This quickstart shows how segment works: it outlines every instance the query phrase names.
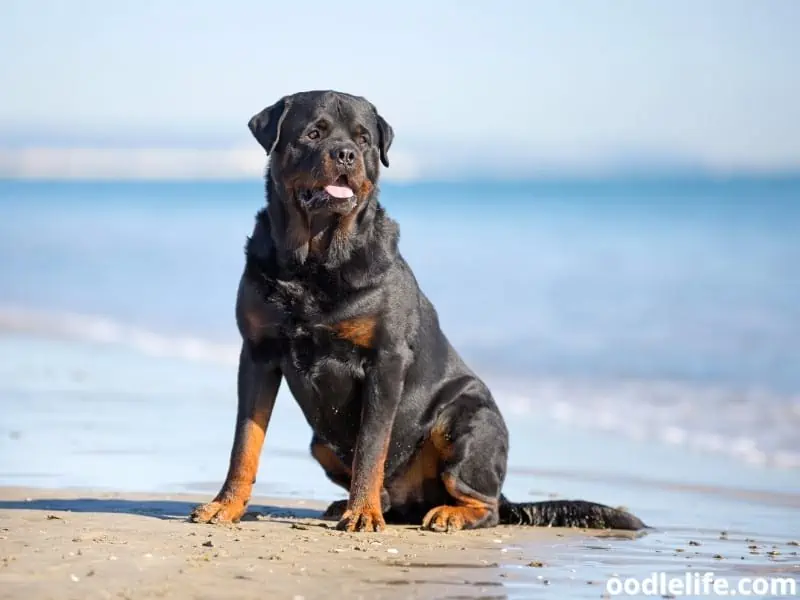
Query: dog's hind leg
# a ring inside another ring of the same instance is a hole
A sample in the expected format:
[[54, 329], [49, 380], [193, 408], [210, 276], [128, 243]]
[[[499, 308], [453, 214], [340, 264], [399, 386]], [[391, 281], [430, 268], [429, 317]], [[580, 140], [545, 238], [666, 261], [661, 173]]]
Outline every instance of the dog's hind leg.
[[335, 451], [333, 447], [314, 434], [310, 446], [310, 451], [312, 456], [320, 465], [323, 469], [326, 475], [331, 481], [349, 491], [352, 474], [351, 468], [342, 461]]
[[[340, 486], [349, 492], [352, 474], [351, 468], [346, 465], [339, 457], [331, 446], [314, 435], [311, 442], [310, 449], [311, 455], [322, 467], [329, 480], [335, 484]], [[338, 521], [345, 512], [347, 504], [347, 499], [332, 502], [328, 507], [323, 515], [323, 518]]]
[[493, 403], [481, 397], [463, 396], [455, 400], [442, 412], [432, 430], [431, 438], [440, 453], [442, 468], [440, 477], [450, 498], [449, 504], [437, 506], [428, 511], [422, 522], [423, 528], [438, 531], [449, 531], [495, 526], [498, 522], [498, 509], [500, 493], [505, 475], [508, 445], [508, 433], [502, 418]]
[[505, 475], [508, 447], [508, 435], [506, 427], [496, 407], [478, 398], [463, 396], [455, 400], [443, 411], [432, 431], [431, 439], [436, 443], [441, 459], [441, 479], [451, 499], [446, 505], [436, 506], [428, 511], [423, 520], [423, 528], [439, 531], [480, 528], [501, 524], [635, 530], [647, 528], [642, 521], [626, 511], [583, 500], [557, 500], [522, 503], [512, 503], [500, 494]]

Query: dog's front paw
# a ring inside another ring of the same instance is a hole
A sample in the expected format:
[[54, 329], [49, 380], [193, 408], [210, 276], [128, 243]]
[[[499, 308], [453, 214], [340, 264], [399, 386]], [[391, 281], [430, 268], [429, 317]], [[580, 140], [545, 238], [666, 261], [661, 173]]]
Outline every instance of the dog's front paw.
[[196, 507], [190, 516], [190, 520], [197, 523], [210, 523], [217, 524], [238, 522], [244, 514], [246, 509], [246, 502], [235, 498], [226, 498], [222, 500], [216, 500]]
[[385, 521], [380, 510], [370, 507], [366, 507], [359, 509], [349, 509], [345, 511], [336, 529], [351, 532], [376, 532], [385, 530]]

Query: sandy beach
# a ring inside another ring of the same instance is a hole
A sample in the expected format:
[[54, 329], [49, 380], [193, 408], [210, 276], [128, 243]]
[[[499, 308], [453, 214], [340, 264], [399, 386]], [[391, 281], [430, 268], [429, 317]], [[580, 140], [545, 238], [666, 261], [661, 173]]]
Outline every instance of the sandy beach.
[[72, 491], [0, 488], [0, 596], [4, 598], [288, 598], [455, 598], [608, 597], [604, 584], [610, 575], [688, 570], [711, 571], [736, 576], [782, 576], [800, 579], [796, 540], [757, 540], [732, 532], [694, 532], [691, 540], [657, 531], [643, 536], [595, 531], [502, 527], [482, 531], [436, 534], [413, 527], [391, 527], [382, 534], [349, 534], [336, 531], [331, 523], [319, 519], [322, 504], [300, 500], [257, 498], [245, 520], [234, 526], [196, 525], [185, 520], [192, 506], [206, 498], [194, 495], [111, 494], [88, 490]]
[[0, 596], [7, 598], [134, 598], [168, 597], [307, 598], [507, 597], [509, 589], [527, 590], [552, 584], [551, 579], [564, 579], [568, 569], [547, 566], [555, 558], [554, 551], [567, 539], [589, 540], [604, 534], [552, 529], [501, 528], [454, 534], [436, 534], [413, 527], [391, 527], [383, 534], [349, 534], [337, 531], [330, 522], [319, 520], [320, 504], [300, 501], [257, 499], [246, 519], [236, 526], [213, 526], [188, 523], [185, 518], [191, 506], [204, 497], [184, 495], [107, 494], [4, 488], [0, 491], [1, 564], [0, 569]]

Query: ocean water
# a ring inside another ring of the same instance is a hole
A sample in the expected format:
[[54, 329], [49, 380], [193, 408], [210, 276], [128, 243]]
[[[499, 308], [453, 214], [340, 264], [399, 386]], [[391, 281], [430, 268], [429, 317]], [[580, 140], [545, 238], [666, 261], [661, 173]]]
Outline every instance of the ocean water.
[[[513, 452], [515, 438], [536, 451], [531, 437], [561, 428], [607, 438], [608, 453], [624, 463], [630, 446], [615, 447], [615, 438], [646, 442], [651, 453], [678, 451], [772, 473], [787, 487], [799, 489], [800, 456], [800, 179], [681, 180], [528, 183], [502, 182], [383, 184], [381, 199], [401, 227], [401, 250], [438, 310], [444, 330], [468, 362], [489, 382], [512, 427], [512, 464], [526, 462]], [[44, 375], [31, 366], [50, 356], [55, 370], [66, 355], [98, 357], [104, 373], [124, 373], [132, 388], [143, 385], [132, 369], [132, 356], [196, 363], [200, 372], [219, 367], [219, 381], [227, 381], [238, 354], [238, 336], [233, 318], [236, 287], [243, 265], [243, 245], [264, 200], [262, 182], [160, 183], [0, 182], [0, 332], [3, 386], [0, 402], [7, 424], [35, 418], [21, 409]], [[197, 393], [198, 401], [233, 415], [232, 389], [219, 384], [216, 395]], [[278, 441], [293, 451], [307, 444], [295, 442], [304, 423], [296, 418]], [[72, 400], [61, 389], [45, 403], [48, 414]], [[189, 427], [171, 432], [187, 444], [194, 439]], [[183, 372], [172, 387], [198, 383]], [[220, 444], [227, 448], [232, 427], [226, 421]], [[167, 368], [159, 370], [153, 377], [170, 378]]]

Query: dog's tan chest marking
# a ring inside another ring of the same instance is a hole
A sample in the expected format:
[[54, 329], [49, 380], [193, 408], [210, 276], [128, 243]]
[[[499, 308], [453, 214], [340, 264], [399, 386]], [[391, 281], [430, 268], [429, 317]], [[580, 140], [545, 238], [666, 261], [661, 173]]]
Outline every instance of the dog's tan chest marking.
[[331, 327], [337, 336], [350, 342], [357, 346], [365, 348], [371, 348], [374, 344], [377, 326], [377, 319], [373, 316], [360, 316], [333, 324]]

